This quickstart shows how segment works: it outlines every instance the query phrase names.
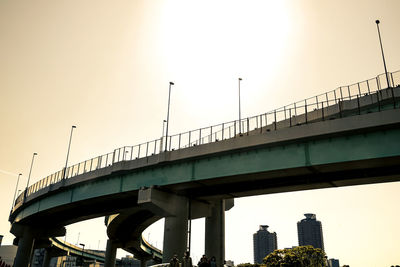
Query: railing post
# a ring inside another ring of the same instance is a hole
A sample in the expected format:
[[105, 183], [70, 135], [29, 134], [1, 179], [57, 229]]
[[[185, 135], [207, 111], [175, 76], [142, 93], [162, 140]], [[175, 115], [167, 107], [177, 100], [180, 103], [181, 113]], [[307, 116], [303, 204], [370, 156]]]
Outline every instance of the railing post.
[[211, 125], [210, 130], [210, 134], [211, 140], [208, 141], [212, 142], [212, 140], [213, 128]]
[[189, 131], [189, 141], [188, 139], [189, 142], [188, 147], [190, 147], [191, 135], [191, 131]]
[[292, 127], [292, 120], [291, 111], [291, 107], [289, 110], [289, 117], [290, 127]]
[[339, 100], [338, 106], [339, 108], [339, 113], [341, 119], [342, 117], [342, 110], [341, 103], [343, 102]]
[[179, 135], [178, 148], [179, 149], [180, 149], [181, 141], [181, 132]]
[[[107, 153], [106, 156], [106, 166], [112, 165], [111, 164], [110, 165], [108, 161], [109, 157], [109, 154], [111, 153]], [[88, 161], [85, 161], [85, 173], [86, 171], [86, 162]]]
[[337, 104], [337, 98], [336, 93], [336, 89], [332, 92], [334, 92], [335, 104]]
[[276, 117], [276, 110], [274, 110], [274, 124], [275, 132], [277, 130], [277, 126]]
[[380, 91], [381, 88], [380, 85], [379, 77], [377, 75], [376, 79], [378, 90]]
[[392, 86], [390, 86], [392, 97], [394, 110], [396, 108], [396, 104], [394, 92], [394, 86], [393, 73], [390, 73], [391, 78]]
[[234, 122], [234, 137], [236, 137], [236, 119]]
[[325, 93], [326, 97], [327, 105], [328, 107], [329, 105], [328, 93]]
[[260, 133], [262, 133], [262, 115], [260, 115]]
[[357, 83], [358, 87], [359, 95], [361, 98], [361, 94], [360, 85], [361, 84]]
[[321, 102], [322, 106], [322, 120], [324, 121], [325, 120], [324, 117], [324, 102]]
[[287, 119], [286, 114], [286, 106], [284, 106], [284, 113], [285, 121]]
[[362, 114], [361, 113], [360, 106], [359, 96], [357, 94], [357, 99], [358, 111], [358, 115]]
[[172, 136], [169, 136], [170, 141], [169, 139], [170, 142], [169, 143], [169, 148], [170, 152], [171, 150]]
[[368, 95], [370, 96], [371, 100], [371, 104], [373, 104], [374, 100], [373, 101], [373, 97], [370, 90], [369, 82], [367, 79], [366, 83], [367, 82]]
[[305, 121], [306, 125], [308, 122], [308, 118], [307, 105], [306, 98], [305, 101]]
[[199, 131], [199, 145], [201, 145], [201, 132], [202, 128], [200, 128]]
[[146, 145], [146, 157], [148, 157], [148, 150], [149, 142], [147, 142]]
[[340, 91], [341, 101], [343, 101], [343, 98], [342, 87], [340, 87]]
[[247, 118], [247, 135], [249, 135], [249, 118]]
[[379, 96], [379, 92], [381, 91], [378, 91], [376, 95], [377, 95], [378, 109], [379, 113], [381, 110], [381, 106]]
[[317, 109], [319, 109], [318, 96], [316, 96], [316, 99]]
[[[140, 158], [140, 154], [141, 144], [139, 144], [138, 150], [138, 154], [137, 158], [139, 159]], [[132, 151], [133, 151], [133, 150], [132, 149]], [[131, 158], [131, 160], [132, 160], [132, 159]]]
[[223, 141], [224, 139], [224, 123], [222, 123], [222, 137], [221, 137]]
[[268, 122], [267, 117], [267, 113], [263, 114], [265, 115], [265, 124], [267, 128]]
[[392, 86], [391, 89], [391, 91], [393, 103], [394, 110], [396, 107], [396, 102], [394, 94], [394, 90]]
[[258, 116], [254, 117], [256, 118], [256, 129], [260, 128], [258, 126], [259, 123], [258, 122]]
[[350, 86], [347, 86], [348, 90], [349, 100], [351, 100]]
[[391, 87], [395, 87], [394, 83], [393, 74], [394, 73], [390, 73], [392, 85]]

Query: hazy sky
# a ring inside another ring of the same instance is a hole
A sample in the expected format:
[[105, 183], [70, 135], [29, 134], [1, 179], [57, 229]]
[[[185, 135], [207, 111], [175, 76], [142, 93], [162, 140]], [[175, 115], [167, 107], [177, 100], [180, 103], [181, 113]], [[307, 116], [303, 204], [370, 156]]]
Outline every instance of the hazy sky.
[[[6, 235], [2, 244], [11, 244], [13, 237], [9, 232], [8, 217], [15, 188], [17, 173], [23, 173], [19, 189], [25, 188], [33, 151], [38, 153], [30, 180], [34, 182], [64, 167], [71, 124], [76, 126], [69, 160], [72, 164], [109, 152], [118, 147], [137, 144], [160, 137], [166, 113], [169, 81], [175, 81], [171, 97], [170, 134], [236, 119], [238, 113], [237, 78], [242, 76], [242, 117], [260, 114], [289, 103], [349, 84], [371, 78], [384, 71], [380, 51], [375, 21], [379, 18], [388, 71], [400, 70], [399, 0], [273, 1], [210, 1], [88, 0], [82, 1], [0, 0], [0, 234]], [[316, 213], [323, 226], [325, 246], [328, 256], [338, 258], [342, 264], [367, 267], [400, 264], [399, 223], [400, 183], [391, 183], [260, 196], [236, 200], [236, 206], [226, 214], [226, 258], [239, 263], [253, 261], [252, 236], [260, 224], [266, 224], [277, 233], [279, 249], [298, 245], [296, 224], [306, 212]], [[102, 218], [81, 225], [68, 227], [66, 240], [72, 243], [83, 242], [92, 248], [105, 248], [105, 229]], [[204, 249], [204, 219], [193, 222], [193, 257], [196, 262]], [[153, 244], [162, 245], [162, 221], [144, 234]]]

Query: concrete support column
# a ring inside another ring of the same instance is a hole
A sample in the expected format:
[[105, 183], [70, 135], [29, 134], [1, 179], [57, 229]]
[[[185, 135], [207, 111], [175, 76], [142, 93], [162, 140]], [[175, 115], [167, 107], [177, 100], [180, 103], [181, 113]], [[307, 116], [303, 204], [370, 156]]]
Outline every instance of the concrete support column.
[[51, 258], [51, 253], [50, 249], [46, 249], [45, 251], [43, 263], [42, 267], [49, 267], [50, 262]]
[[225, 259], [225, 200], [222, 199], [214, 201], [210, 217], [206, 217], [205, 228], [205, 255], [210, 258], [215, 255], [217, 267], [222, 267]]
[[140, 267], [146, 267], [146, 264], [147, 260], [145, 259], [140, 259]]
[[29, 227], [25, 226], [23, 230], [23, 234], [19, 239], [18, 243], [18, 247], [14, 265], [14, 267], [29, 267], [32, 255], [34, 244], [34, 239], [33, 230]]
[[164, 232], [163, 251], [163, 257], [162, 262], [165, 263], [170, 262], [174, 254], [178, 254], [178, 258], [182, 258], [184, 253], [187, 249], [188, 233], [188, 200], [183, 197], [176, 197], [169, 203], [174, 209], [173, 216], [169, 216], [165, 218]]
[[105, 257], [104, 267], [115, 267], [116, 257], [117, 247], [116, 243], [112, 240], [108, 239], [107, 241]]

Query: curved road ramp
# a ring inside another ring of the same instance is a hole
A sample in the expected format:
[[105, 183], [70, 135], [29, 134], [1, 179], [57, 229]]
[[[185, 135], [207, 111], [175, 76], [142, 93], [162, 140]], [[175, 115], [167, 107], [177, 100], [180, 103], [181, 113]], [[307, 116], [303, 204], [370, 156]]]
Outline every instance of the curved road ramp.
[[[106, 215], [108, 241], [104, 261], [106, 267], [115, 265], [117, 247], [132, 253], [145, 264], [146, 260], [152, 259], [168, 263], [173, 254], [183, 255], [188, 243], [188, 219], [206, 217], [205, 254], [216, 256], [218, 265], [223, 263], [225, 250], [225, 228], [224, 212], [234, 206], [234, 198], [246, 196], [322, 188], [400, 181], [400, 72], [391, 73], [390, 87], [382, 88], [382, 76], [344, 87], [252, 117], [194, 130], [162, 138], [134, 146], [119, 148], [110, 153], [87, 160], [50, 175], [32, 185], [18, 197], [9, 218], [12, 225], [11, 231], [16, 237], [15, 243], [19, 246], [14, 267], [28, 267], [33, 248], [47, 248], [51, 257], [49, 243], [53, 238], [65, 235], [65, 225]], [[142, 237], [143, 230], [160, 218], [165, 218], [163, 252], [149, 245]]]

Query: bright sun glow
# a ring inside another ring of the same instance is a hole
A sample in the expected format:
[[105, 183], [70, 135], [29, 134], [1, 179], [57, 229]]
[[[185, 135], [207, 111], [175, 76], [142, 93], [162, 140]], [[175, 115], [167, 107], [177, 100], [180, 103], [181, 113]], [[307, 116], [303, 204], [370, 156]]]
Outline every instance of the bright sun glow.
[[[160, 40], [164, 65], [168, 66], [169, 78], [178, 80], [183, 89], [180, 95], [183, 99], [194, 97], [193, 92], [199, 103], [219, 102], [223, 99], [229, 103], [236, 103], [236, 94], [232, 96], [232, 90], [237, 88], [237, 78], [242, 77], [246, 87], [246, 92], [250, 98], [262, 89], [253, 85], [257, 84], [261, 80], [273, 80], [278, 66], [285, 56], [285, 49], [291, 26], [287, 4], [279, 1], [254, 1], [250, 2], [236, 1], [230, 1], [214, 2], [210, 5], [205, 5], [201, 2], [174, 1], [165, 4], [160, 20]], [[213, 99], [202, 93], [204, 87], [213, 88]], [[210, 103], [211, 107], [215, 103]]]

